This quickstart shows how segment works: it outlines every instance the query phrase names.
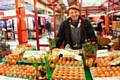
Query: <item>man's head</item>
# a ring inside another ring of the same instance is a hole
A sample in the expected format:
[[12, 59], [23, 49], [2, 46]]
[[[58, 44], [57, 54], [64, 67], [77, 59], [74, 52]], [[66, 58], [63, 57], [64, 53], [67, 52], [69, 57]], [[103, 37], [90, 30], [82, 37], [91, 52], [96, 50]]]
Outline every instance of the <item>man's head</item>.
[[79, 16], [79, 12], [80, 10], [78, 6], [74, 5], [73, 5], [68, 8], [68, 13], [70, 17], [71, 17], [73, 21], [76, 21], [77, 20]]

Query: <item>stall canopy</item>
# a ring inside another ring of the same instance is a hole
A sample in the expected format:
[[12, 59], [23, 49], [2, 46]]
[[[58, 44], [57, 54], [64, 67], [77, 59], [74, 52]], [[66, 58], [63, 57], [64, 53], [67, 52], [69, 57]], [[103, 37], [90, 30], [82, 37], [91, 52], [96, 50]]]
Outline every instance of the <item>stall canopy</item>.
[[[107, 11], [115, 10], [113, 11], [116, 12], [120, 12], [120, 0], [37, 0], [38, 2], [39, 3], [40, 3], [46, 6], [47, 7], [51, 8], [52, 10], [52, 6], [49, 6], [54, 3], [55, 5], [56, 3], [56, 12], [65, 12], [68, 7], [73, 4], [77, 4], [75, 5], [81, 4], [82, 12], [83, 14], [87, 14], [85, 13], [89, 14], [104, 13]], [[15, 0], [0, 0], [0, 11], [7, 10], [11, 10], [15, 9]], [[33, 4], [34, 0], [23, 0], [25, 1], [25, 5], [26, 9], [31, 10], [29, 11], [34, 11]], [[38, 10], [41, 10], [42, 7], [41, 8], [39, 5]]]

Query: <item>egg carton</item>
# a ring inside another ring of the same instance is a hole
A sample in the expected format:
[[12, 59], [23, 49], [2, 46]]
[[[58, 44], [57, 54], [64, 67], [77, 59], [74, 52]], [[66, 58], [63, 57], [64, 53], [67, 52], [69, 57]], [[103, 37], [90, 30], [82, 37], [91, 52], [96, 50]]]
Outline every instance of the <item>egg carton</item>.
[[83, 67], [79, 67], [65, 66], [56, 66], [55, 70], [54, 71], [52, 76], [52, 80], [57, 80], [55, 79], [60, 80], [86, 80], [85, 76], [85, 72]]
[[120, 73], [119, 75], [120, 71], [120, 66], [114, 67], [116, 66], [111, 66], [113, 67], [92, 67], [90, 70], [90, 71], [92, 75], [94, 80], [120, 80]]

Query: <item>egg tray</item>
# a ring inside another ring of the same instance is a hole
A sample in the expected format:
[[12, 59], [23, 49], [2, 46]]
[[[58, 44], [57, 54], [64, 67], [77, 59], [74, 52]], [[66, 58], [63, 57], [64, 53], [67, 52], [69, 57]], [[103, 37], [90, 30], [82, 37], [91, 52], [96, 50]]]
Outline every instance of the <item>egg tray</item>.
[[[116, 79], [119, 80], [120, 79], [120, 66], [113, 66], [111, 67], [92, 67], [90, 70], [93, 76], [93, 78], [102, 78], [100, 79], [104, 78], [104, 80], [112, 80], [112, 78], [116, 78], [114, 80]], [[118, 78], [119, 78], [119, 79], [118, 79]]]
[[57, 63], [57, 65], [61, 65], [70, 66], [77, 66], [75, 67], [79, 66], [77, 67], [82, 66], [83, 66], [83, 63], [81, 59], [81, 61], [77, 61], [72, 58], [66, 57], [60, 57], [60, 58]]
[[[34, 79], [36, 75], [36, 71], [34, 67], [33, 66], [25, 65], [27, 66], [23, 65], [14, 65], [4, 64], [0, 64], [0, 75], [9, 77], [18, 78], [22, 78], [32, 80]], [[0, 78], [0, 80], [1, 80], [1, 79]]]
[[[119, 64], [113, 65], [109, 63], [111, 62], [111, 60], [109, 60], [109, 57], [100, 58], [96, 59], [96, 63], [93, 65], [94, 67], [120, 66], [120, 63]], [[101, 62], [100, 59], [102, 60]], [[98, 60], [99, 60], [99, 61]]]
[[52, 76], [52, 80], [87, 80], [85, 78], [85, 74], [84, 67], [80, 67], [66, 66], [56, 66], [55, 70], [54, 71]]

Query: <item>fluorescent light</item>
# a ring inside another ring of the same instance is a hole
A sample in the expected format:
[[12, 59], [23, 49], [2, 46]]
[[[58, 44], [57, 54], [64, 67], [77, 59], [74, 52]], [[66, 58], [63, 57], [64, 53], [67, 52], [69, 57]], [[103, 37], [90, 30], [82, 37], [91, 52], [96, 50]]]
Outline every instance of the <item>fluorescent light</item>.
[[63, 3], [66, 5], [64, 6], [68, 6], [68, 1], [67, 0], [63, 0]]
[[104, 13], [100, 13], [98, 14], [91, 14], [87, 16], [89, 17], [98, 17], [106, 15]]

